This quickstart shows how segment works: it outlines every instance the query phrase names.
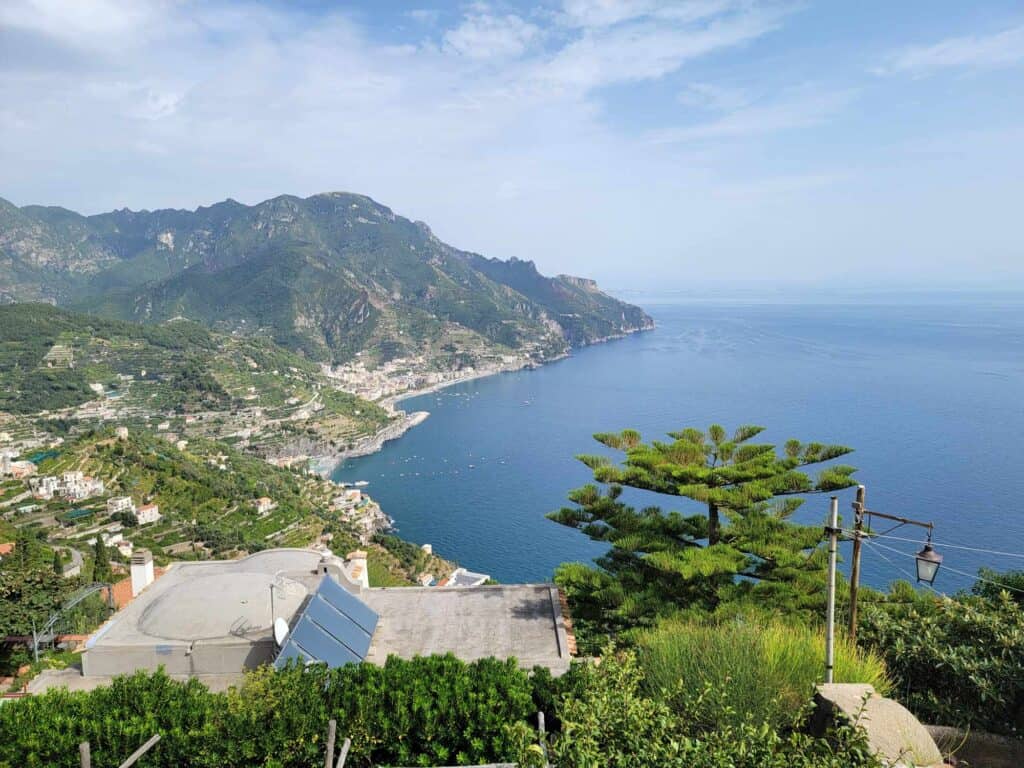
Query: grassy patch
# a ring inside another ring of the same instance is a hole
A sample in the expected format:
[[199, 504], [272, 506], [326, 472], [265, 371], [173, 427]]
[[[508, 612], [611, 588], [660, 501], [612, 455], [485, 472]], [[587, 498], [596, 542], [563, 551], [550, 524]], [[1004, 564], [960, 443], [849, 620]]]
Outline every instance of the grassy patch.
[[[809, 700], [815, 684], [822, 682], [824, 673], [824, 631], [817, 627], [789, 624], [780, 620], [747, 616], [720, 621], [669, 620], [639, 636], [639, 657], [645, 673], [645, 688], [649, 694], [666, 697], [679, 709], [706, 711], [717, 722], [741, 723], [750, 719], [777, 727], [787, 725]], [[843, 638], [837, 638], [835, 661], [835, 682], [869, 683], [884, 696], [891, 688], [884, 664], [876, 653], [857, 649]]]

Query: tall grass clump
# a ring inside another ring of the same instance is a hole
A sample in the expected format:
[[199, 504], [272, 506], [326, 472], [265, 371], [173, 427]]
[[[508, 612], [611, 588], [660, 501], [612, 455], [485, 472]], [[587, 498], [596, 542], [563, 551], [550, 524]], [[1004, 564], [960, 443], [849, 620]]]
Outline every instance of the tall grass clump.
[[[760, 722], [777, 727], [790, 726], [810, 702], [815, 684], [824, 681], [824, 632], [817, 627], [789, 624], [778, 618], [740, 616], [731, 618], [698, 620], [670, 619], [639, 635], [638, 647], [646, 694], [668, 699], [676, 708], [701, 712], [710, 726], [720, 723]], [[859, 650], [845, 638], [836, 637], [834, 682], [869, 683], [883, 696], [892, 687], [882, 659], [872, 651]]]

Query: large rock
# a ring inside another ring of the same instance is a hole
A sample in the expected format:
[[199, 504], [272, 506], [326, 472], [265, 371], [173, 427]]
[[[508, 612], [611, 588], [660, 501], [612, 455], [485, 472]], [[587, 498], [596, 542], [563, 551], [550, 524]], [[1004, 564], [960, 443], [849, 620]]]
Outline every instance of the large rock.
[[973, 730], [962, 730], [957, 728], [928, 725], [925, 727], [942, 749], [955, 754], [956, 758], [972, 768], [1021, 768], [1024, 764], [1024, 741]]
[[879, 695], [870, 684], [824, 684], [817, 687], [816, 699], [817, 709], [815, 721], [821, 727], [828, 721], [843, 718], [865, 729], [871, 750], [893, 765], [920, 768], [945, 765], [942, 755], [931, 735], [925, 728], [907, 709], [897, 702]]

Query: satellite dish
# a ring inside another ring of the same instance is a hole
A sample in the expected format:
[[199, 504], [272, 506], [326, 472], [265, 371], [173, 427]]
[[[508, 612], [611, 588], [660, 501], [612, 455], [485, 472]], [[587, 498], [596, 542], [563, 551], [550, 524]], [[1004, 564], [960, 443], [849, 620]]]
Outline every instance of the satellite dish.
[[274, 623], [274, 637], [276, 645], [280, 647], [283, 645], [289, 633], [289, 627], [284, 618], [278, 617]]

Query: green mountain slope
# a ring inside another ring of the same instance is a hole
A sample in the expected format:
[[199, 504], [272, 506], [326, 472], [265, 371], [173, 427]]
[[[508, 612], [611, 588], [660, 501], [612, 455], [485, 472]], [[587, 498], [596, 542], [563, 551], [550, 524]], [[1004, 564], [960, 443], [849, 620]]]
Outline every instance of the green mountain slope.
[[0, 282], [0, 299], [17, 301], [47, 299], [123, 319], [157, 322], [180, 316], [229, 329], [263, 330], [281, 344], [315, 359], [341, 361], [360, 351], [379, 359], [419, 353], [429, 358], [458, 339], [491, 350], [517, 350], [541, 359], [564, 352], [567, 348], [651, 326], [644, 312], [602, 293], [590, 282], [574, 278], [545, 278], [528, 262], [494, 260], [457, 250], [437, 239], [424, 224], [407, 220], [365, 196], [331, 192], [306, 199], [283, 195], [250, 207], [231, 200], [195, 210], [119, 211], [86, 217], [61, 209], [0, 203], [0, 266], [9, 266]]

